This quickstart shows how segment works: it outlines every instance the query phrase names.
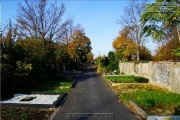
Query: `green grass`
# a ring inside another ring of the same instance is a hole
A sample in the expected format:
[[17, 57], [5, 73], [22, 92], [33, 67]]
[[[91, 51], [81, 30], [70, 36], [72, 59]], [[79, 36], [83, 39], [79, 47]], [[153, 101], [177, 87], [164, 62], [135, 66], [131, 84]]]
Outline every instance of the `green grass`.
[[115, 83], [130, 83], [135, 82], [134, 76], [105, 76], [106, 79], [110, 80]]
[[105, 76], [105, 79], [111, 80], [112, 82], [117, 83], [148, 83], [148, 79], [144, 78], [145, 77], [133, 76]]
[[54, 89], [42, 90], [40, 92], [53, 93], [66, 93], [70, 92], [71, 89], [69, 88], [61, 88], [63, 89], [57, 88], [52, 88]]
[[139, 91], [128, 93], [122, 93], [120, 94], [120, 98], [126, 100], [127, 102], [130, 98], [131, 99], [135, 102], [142, 105], [150, 107], [156, 107], [154, 106], [162, 103], [165, 104], [178, 104], [180, 103], [179, 99], [180, 101], [180, 95], [172, 93], [161, 91], [153, 90], [151, 91]]
[[172, 93], [160, 88], [149, 85], [127, 85], [129, 86], [124, 86], [120, 88], [117, 87], [112, 89], [115, 89], [117, 93], [118, 92], [120, 100], [126, 103], [128, 103], [130, 99], [131, 100], [138, 104], [139, 106], [145, 110], [148, 114], [153, 115], [180, 115], [180, 95], [178, 94]]
[[72, 79], [71, 81], [48, 81], [41, 84], [35, 89], [34, 88], [33, 92], [39, 92], [54, 93], [66, 93], [70, 92], [72, 84], [73, 84], [73, 83]]
[[59, 83], [59, 86], [71, 86], [72, 85], [72, 81], [63, 81]]

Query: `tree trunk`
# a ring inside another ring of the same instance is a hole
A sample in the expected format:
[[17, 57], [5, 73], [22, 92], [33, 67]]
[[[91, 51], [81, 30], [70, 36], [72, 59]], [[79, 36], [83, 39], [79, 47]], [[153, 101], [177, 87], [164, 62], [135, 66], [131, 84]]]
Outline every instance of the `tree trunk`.
[[139, 47], [138, 45], [136, 53], [137, 55], [136, 54], [137, 58], [137, 60], [138, 62], [140, 58], [139, 57]]
[[176, 29], [179, 42], [180, 44], [180, 36], [178, 26], [177, 24]]

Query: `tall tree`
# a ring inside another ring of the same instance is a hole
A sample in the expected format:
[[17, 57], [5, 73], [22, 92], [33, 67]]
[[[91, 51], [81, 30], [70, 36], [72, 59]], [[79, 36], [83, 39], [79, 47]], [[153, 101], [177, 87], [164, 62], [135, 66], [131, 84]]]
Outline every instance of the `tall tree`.
[[113, 62], [115, 58], [115, 55], [113, 51], [109, 51], [108, 55], [109, 59], [109, 62]]
[[179, 43], [180, 41], [179, 29], [178, 28], [180, 24], [180, 2], [177, 1], [179, 0], [155, 0], [157, 1], [147, 5], [141, 16], [141, 20], [143, 28], [143, 30], [142, 34], [147, 35], [145, 36], [150, 36], [155, 39], [155, 40], [160, 41], [164, 40], [168, 34], [169, 33], [175, 29], [178, 37]]
[[77, 62], [81, 63], [86, 61], [87, 60], [87, 56], [86, 56], [90, 51], [91, 53], [91, 43], [90, 39], [86, 36], [84, 31], [81, 27], [77, 27], [79, 28], [76, 28], [76, 31], [75, 29], [72, 35], [72, 40], [67, 46], [67, 50], [70, 57], [72, 59], [76, 62]]
[[94, 62], [94, 57], [93, 59], [94, 56], [92, 52], [88, 52], [90, 53], [86, 54], [87, 62], [90, 63]]
[[140, 59], [143, 60], [152, 60], [152, 56], [150, 51], [144, 46], [141, 46], [140, 49], [141, 49], [140, 54]]
[[180, 59], [180, 55], [178, 58], [178, 54], [180, 54], [180, 52], [177, 50], [180, 48], [180, 44], [178, 40], [177, 41], [178, 37], [175, 31], [174, 30], [173, 34], [167, 36], [167, 38], [168, 38], [170, 39], [165, 41], [167, 42], [165, 42], [160, 46], [159, 47], [157, 50], [157, 52], [155, 56], [154, 55], [154, 60], [176, 60]]
[[1, 79], [2, 88], [1, 86], [2, 94], [2, 98], [7, 95], [8, 97], [9, 93], [10, 93], [14, 92], [14, 88], [13, 84], [15, 81], [13, 79], [13, 74], [16, 69], [16, 64], [15, 57], [16, 59], [15, 49], [16, 51], [15, 46], [16, 30], [17, 30], [16, 27], [13, 26], [10, 20], [6, 27], [1, 31], [1, 37], [0, 41], [1, 47], [1, 55], [0, 53], [1, 61]]
[[141, 34], [142, 30], [142, 26], [139, 20], [140, 20], [140, 17], [143, 11], [144, 7], [146, 3], [146, 0], [131, 0], [129, 4], [124, 9], [124, 13], [121, 17], [120, 15], [120, 19], [118, 19], [118, 23], [122, 25], [123, 26], [128, 27], [130, 30], [130, 36], [132, 40], [136, 43], [136, 52], [137, 60], [139, 60], [140, 46], [142, 46], [145, 40], [143, 36]]
[[119, 60], [115, 57], [115, 53], [112, 51], [111, 50], [108, 54], [109, 62], [108, 68], [111, 72], [115, 70], [118, 70], [119, 66]]
[[[17, 33], [17, 28], [16, 26], [14, 27], [11, 22], [11, 18], [9, 21], [9, 25], [8, 23], [7, 25], [4, 29], [1, 34], [1, 38], [0, 40], [1, 44], [1, 48], [2, 52], [1, 53], [2, 63], [5, 63], [12, 64], [12, 61], [14, 61], [12, 55], [13, 57], [14, 49], [13, 51], [14, 47], [15, 41]], [[7, 32], [7, 33], [5, 32], [6, 30]]]
[[66, 29], [68, 25], [72, 23], [72, 20], [70, 19], [63, 20], [63, 17], [66, 9], [64, 4], [62, 4], [58, 7], [57, 1], [49, 5], [47, 1], [48, 0], [36, 0], [28, 1], [30, 0], [25, 0], [25, 5], [20, 3], [19, 2], [17, 13], [18, 11], [17, 21], [19, 25], [19, 33], [21, 36], [22, 37], [30, 37], [34, 39], [38, 37], [45, 39], [43, 40], [47, 39], [51, 41], [58, 40], [64, 36], [68, 29]]
[[131, 59], [131, 55], [136, 53], [136, 45], [133, 41], [129, 36], [130, 29], [127, 27], [126, 27], [121, 31], [119, 32], [119, 36], [114, 40], [112, 44], [113, 48], [115, 48], [116, 52], [115, 53], [117, 58], [121, 60], [125, 60], [126, 58], [126, 60]]

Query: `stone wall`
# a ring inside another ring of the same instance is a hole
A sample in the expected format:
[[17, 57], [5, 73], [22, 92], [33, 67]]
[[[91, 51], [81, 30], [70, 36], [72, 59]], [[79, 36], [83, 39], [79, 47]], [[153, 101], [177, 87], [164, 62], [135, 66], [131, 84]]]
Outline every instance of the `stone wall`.
[[125, 74], [128, 75], [142, 76], [149, 79], [149, 83], [154, 85], [169, 89], [171, 91], [175, 93], [180, 93], [180, 62], [154, 62], [150, 61], [152, 62], [143, 63], [125, 62], [120, 62], [120, 72]]

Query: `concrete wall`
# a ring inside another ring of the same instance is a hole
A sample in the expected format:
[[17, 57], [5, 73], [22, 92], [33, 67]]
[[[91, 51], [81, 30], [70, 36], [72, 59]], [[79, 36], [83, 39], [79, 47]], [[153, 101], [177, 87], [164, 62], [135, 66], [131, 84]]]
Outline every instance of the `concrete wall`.
[[161, 87], [166, 88], [175, 93], [180, 93], [180, 62], [154, 62], [150, 61], [152, 62], [143, 63], [125, 62], [120, 62], [120, 70], [121, 74], [122, 72], [128, 75], [142, 76], [149, 79], [149, 83], [150, 83], [157, 86]]

